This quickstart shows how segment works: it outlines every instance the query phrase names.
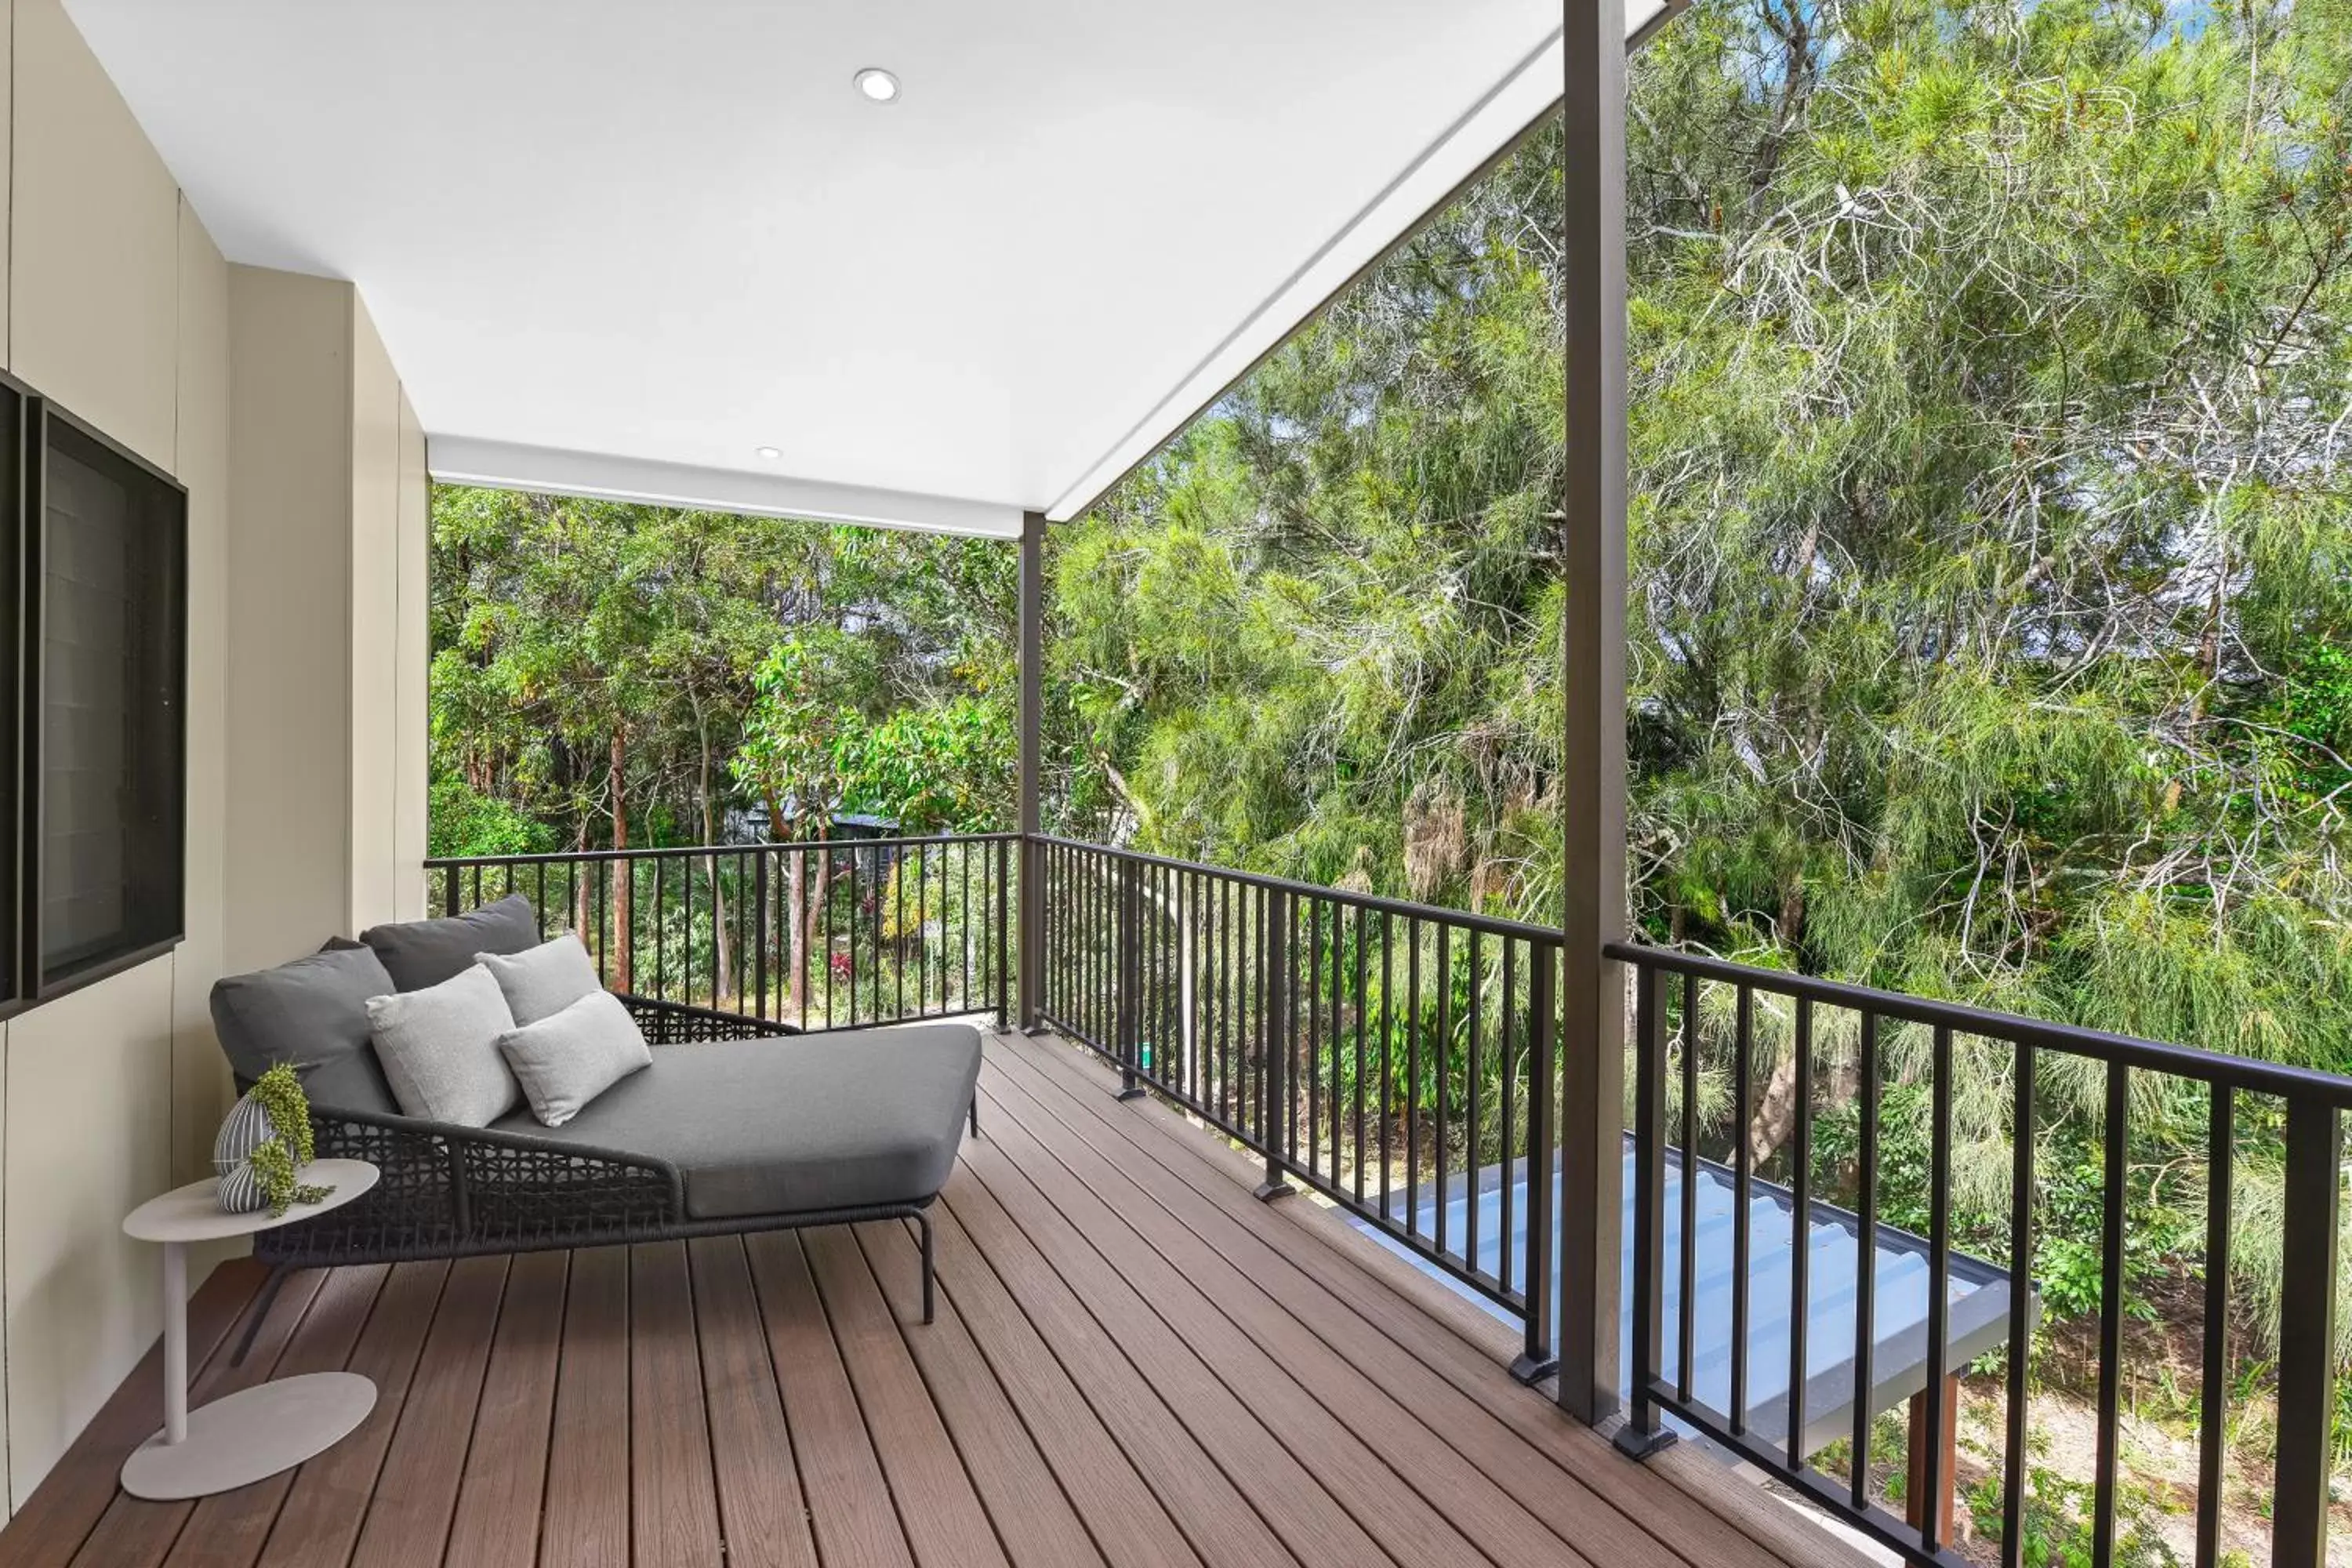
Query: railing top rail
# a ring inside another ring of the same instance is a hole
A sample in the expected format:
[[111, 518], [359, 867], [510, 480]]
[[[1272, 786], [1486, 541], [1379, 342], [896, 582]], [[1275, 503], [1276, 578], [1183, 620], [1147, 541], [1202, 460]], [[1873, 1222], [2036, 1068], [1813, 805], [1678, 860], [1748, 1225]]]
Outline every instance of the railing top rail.
[[1113, 858], [1211, 876], [1234, 882], [1384, 913], [1415, 918], [1487, 934], [1517, 939], [1558, 948], [1563, 936], [1558, 929], [1492, 916], [1364, 894], [1264, 874], [1243, 871], [1054, 835], [1038, 835], [1037, 842], [1088, 852]]
[[2024, 1044], [2246, 1091], [2308, 1100], [2352, 1110], [2352, 1079], [2318, 1070], [2057, 1023], [1751, 965], [1661, 946], [1622, 942], [1606, 945], [1611, 959], [1834, 1005], [1969, 1035]]
[[1021, 835], [1010, 831], [890, 837], [844, 837], [823, 840], [777, 841], [708, 846], [669, 846], [508, 855], [427, 858], [422, 864], [429, 870], [481, 867], [548, 865], [646, 858], [696, 858], [764, 852], [813, 853], [824, 848], [933, 847], [949, 844], [1016, 841]]

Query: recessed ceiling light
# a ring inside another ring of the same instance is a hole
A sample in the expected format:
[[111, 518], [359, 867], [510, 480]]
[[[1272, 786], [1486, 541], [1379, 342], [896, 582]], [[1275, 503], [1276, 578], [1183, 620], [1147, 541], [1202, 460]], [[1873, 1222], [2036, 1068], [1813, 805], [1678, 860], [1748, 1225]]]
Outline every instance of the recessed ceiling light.
[[773, 461], [780, 458], [782, 454], [779, 448], [769, 446], [762, 446], [755, 448], [755, 455], [764, 460]]
[[898, 97], [901, 89], [898, 80], [889, 70], [869, 67], [858, 70], [853, 79], [855, 87], [866, 99], [877, 103], [889, 103]]

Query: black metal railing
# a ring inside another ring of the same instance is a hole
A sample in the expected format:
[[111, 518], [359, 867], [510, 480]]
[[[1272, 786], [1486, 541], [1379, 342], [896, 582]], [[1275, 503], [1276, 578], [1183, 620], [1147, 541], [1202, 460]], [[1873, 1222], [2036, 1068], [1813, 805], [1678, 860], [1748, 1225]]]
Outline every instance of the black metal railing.
[[1012, 993], [1018, 835], [984, 834], [428, 859], [428, 903], [451, 915], [518, 893], [533, 904], [542, 931], [576, 931], [613, 989], [814, 1031], [981, 1012], [1005, 1018]]
[[1559, 934], [1549, 930], [1048, 837], [1034, 847], [1045, 892], [1043, 1021], [1118, 1065], [1129, 1089], [1147, 1085], [1265, 1159], [1267, 1196], [1302, 1181], [1423, 1260], [1505, 1308], [1526, 1330], [1519, 1374], [1530, 1379], [1549, 1370], [1557, 1252], [1553, 1223]]
[[[1737, 1452], [1916, 1563], [1957, 1563], [1951, 1524], [1956, 1323], [1969, 1297], [1955, 1280], [1963, 1239], [1955, 1236], [1955, 1097], [1990, 1083], [2000, 1092], [1969, 1107], [1982, 1155], [1987, 1121], [2006, 1136], [2007, 1215], [1990, 1241], [2007, 1252], [2005, 1309], [1987, 1329], [2002, 1382], [2000, 1456], [1981, 1483], [1986, 1510], [1999, 1513], [2003, 1568], [2029, 1562], [2028, 1486], [2039, 1445], [2031, 1419], [2038, 1212], [2035, 1155], [2057, 1100], [2088, 1132], [2097, 1197], [2096, 1400], [2087, 1532], [2092, 1562], [2119, 1561], [2119, 1419], [2125, 1403], [2127, 1216], [2134, 1121], [2158, 1093], [2206, 1115], [2205, 1235], [2196, 1419], [2200, 1463], [2193, 1550], [2200, 1568], [2221, 1563], [2224, 1461], [2231, 1423], [2246, 1398], [2231, 1377], [2230, 1296], [2233, 1174], [2241, 1140], [2260, 1126], [2283, 1165], [2278, 1238], [2284, 1268], [2276, 1342], [2272, 1563], [2315, 1568], [2324, 1561], [2335, 1399], [2332, 1370], [2344, 1110], [2352, 1105], [2352, 1082], [2332, 1075], [1836, 984], [1639, 944], [1607, 950], [1635, 973], [1632, 1414], [1620, 1445], [1636, 1452], [1656, 1442], [1667, 1414]], [[1851, 1279], [1853, 1334], [1837, 1377], [1822, 1378], [1823, 1346], [1809, 1346], [1811, 1236], [1793, 1221], [1786, 1302], [1751, 1300], [1759, 1162], [1751, 1129], [1762, 1105], [1759, 1069], [1789, 1068], [1786, 1134], [1766, 1157], [1793, 1194], [1790, 1214], [1811, 1215], [1823, 1197], [1851, 1205], [1860, 1256]], [[1876, 1254], [1890, 1236], [1882, 1210], [1898, 1198], [1927, 1212], [1925, 1354], [1895, 1514], [1874, 1484], [1874, 1355], [1888, 1354]], [[1708, 1398], [1706, 1352], [1727, 1325], [1701, 1323], [1699, 1193], [1730, 1184], [1728, 1372]], [[1753, 1425], [1750, 1383], [1759, 1342], [1788, 1358], [1769, 1437]], [[1825, 1458], [1808, 1436], [1807, 1399], [1851, 1399], [1844, 1453]], [[1853, 1142], [1825, 1161], [1820, 1117], [1832, 1108]], [[1836, 1059], [1841, 1082], [1822, 1084], [1822, 1059]], [[1702, 1160], [1711, 1142], [1727, 1158]]]

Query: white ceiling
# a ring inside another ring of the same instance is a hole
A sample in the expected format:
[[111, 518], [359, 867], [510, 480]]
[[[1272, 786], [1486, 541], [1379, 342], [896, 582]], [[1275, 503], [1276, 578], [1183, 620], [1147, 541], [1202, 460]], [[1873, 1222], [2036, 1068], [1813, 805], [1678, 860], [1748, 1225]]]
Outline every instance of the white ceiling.
[[[71, 13], [230, 259], [354, 279], [407, 386], [442, 478], [980, 532], [1014, 532], [1024, 508], [1067, 515], [1143, 456], [1558, 98], [1560, 0], [67, 0]], [[850, 77], [876, 64], [903, 79], [898, 103], [864, 101]], [[1658, 0], [1627, 0], [1637, 22], [1658, 13]]]

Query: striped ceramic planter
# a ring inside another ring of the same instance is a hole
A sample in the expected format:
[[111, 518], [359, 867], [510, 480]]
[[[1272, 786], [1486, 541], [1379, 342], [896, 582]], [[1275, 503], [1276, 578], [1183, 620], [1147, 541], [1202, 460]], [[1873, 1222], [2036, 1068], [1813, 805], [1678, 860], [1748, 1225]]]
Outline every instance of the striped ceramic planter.
[[247, 1162], [219, 1179], [216, 1194], [219, 1206], [226, 1212], [238, 1214], [256, 1212], [268, 1206], [268, 1200], [251, 1164]]
[[234, 1106], [216, 1134], [212, 1161], [219, 1179], [218, 1198], [221, 1208], [231, 1213], [253, 1212], [266, 1206], [268, 1201], [248, 1162], [255, 1149], [276, 1137], [276, 1131], [266, 1108], [249, 1093]]

